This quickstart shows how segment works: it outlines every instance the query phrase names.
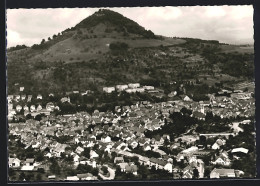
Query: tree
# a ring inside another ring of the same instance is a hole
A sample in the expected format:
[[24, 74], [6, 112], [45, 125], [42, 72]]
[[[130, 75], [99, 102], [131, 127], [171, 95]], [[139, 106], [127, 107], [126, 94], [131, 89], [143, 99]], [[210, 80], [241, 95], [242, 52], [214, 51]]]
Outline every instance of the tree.
[[42, 179], [42, 175], [38, 173], [36, 177], [36, 181], [41, 181]]
[[54, 174], [55, 174], [59, 175], [60, 173], [60, 167], [56, 159], [52, 159], [51, 161], [52, 163], [50, 167], [50, 171]]
[[41, 44], [44, 44], [45, 43], [45, 39], [42, 39]]
[[210, 173], [212, 171], [208, 168], [205, 168], [204, 175], [204, 177], [209, 178], [210, 177]]
[[43, 153], [40, 152], [36, 155], [35, 160], [38, 162], [40, 162], [44, 160], [44, 156]]
[[199, 177], [199, 173], [197, 168], [196, 168], [194, 169], [193, 170], [193, 178], [197, 179]]
[[81, 155], [85, 156], [86, 158], [90, 158], [90, 148], [84, 148], [84, 150]]
[[101, 170], [102, 170], [104, 174], [108, 174], [108, 168], [106, 166], [102, 166]]

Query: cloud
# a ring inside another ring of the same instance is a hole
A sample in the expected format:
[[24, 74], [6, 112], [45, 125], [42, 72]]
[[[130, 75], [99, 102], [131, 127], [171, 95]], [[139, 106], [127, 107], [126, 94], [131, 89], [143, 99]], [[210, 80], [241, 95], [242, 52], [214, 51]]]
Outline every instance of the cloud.
[[[249, 43], [253, 43], [253, 6], [195, 6], [191, 7], [158, 7], [110, 8], [135, 21], [142, 26], [153, 31], [155, 34], [167, 36], [188, 37], [206, 39], [218, 40], [222, 42], [240, 44]], [[14, 46], [18, 44], [25, 44], [30, 46], [36, 43], [40, 43], [42, 39], [45, 39], [66, 29], [74, 26], [80, 22], [80, 21], [94, 13], [98, 8], [60, 8], [56, 9], [7, 9], [7, 18], [8, 46]]]
[[214, 6], [210, 7], [206, 7], [206, 11], [205, 13], [207, 17], [222, 17], [226, 15], [226, 12], [222, 7], [218, 6]]

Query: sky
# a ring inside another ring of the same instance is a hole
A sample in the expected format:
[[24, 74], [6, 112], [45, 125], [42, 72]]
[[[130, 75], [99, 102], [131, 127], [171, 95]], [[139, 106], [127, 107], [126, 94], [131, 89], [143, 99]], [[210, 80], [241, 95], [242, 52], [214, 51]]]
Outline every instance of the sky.
[[[151, 7], [119, 8], [108, 8], [121, 14], [133, 20], [148, 30], [152, 31], [156, 34], [171, 37], [182, 37], [197, 38], [209, 40], [217, 40], [223, 43], [236, 44], [254, 44], [253, 35], [254, 31], [253, 26], [253, 8], [251, 5], [243, 6], [202, 6], [180, 7]], [[66, 29], [74, 26], [87, 17], [98, 11], [99, 8], [60, 8], [56, 9], [7, 9], [7, 47], [10, 47], [23, 44], [29, 46], [40, 43], [42, 39], [46, 39]]]

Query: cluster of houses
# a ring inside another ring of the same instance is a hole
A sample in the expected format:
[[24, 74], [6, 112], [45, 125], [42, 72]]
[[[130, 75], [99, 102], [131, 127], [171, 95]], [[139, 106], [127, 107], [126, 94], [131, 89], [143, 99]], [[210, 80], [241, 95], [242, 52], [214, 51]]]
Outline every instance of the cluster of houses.
[[[180, 178], [193, 178], [194, 174], [194, 168], [198, 170], [199, 178], [205, 178], [205, 163], [202, 157], [207, 156], [211, 153], [196, 144], [200, 136], [217, 139], [214, 143], [209, 146], [210, 151], [221, 151], [210, 160], [210, 165], [220, 165], [226, 168], [214, 168], [210, 174], [210, 178], [235, 177], [240, 177], [244, 172], [240, 170], [228, 169], [232, 163], [228, 153], [234, 154], [233, 158], [238, 159], [237, 152], [246, 154], [250, 151], [242, 147], [236, 147], [227, 152], [222, 150], [231, 134], [233, 137], [243, 130], [240, 125], [250, 124], [250, 120], [230, 123], [229, 126], [232, 132], [223, 133], [197, 134], [190, 135], [184, 134], [174, 140], [167, 148], [171, 149], [181, 149], [181, 152], [176, 155], [168, 154], [159, 147], [165, 147], [164, 141], [170, 139], [169, 135], [158, 136], [153, 138], [147, 138], [144, 133], [147, 131], [153, 131], [160, 130], [164, 125], [165, 121], [170, 121], [169, 115], [173, 112], [180, 112], [183, 107], [192, 110], [192, 116], [204, 120], [207, 112], [211, 112], [215, 115], [225, 118], [240, 116], [249, 117], [255, 115], [255, 106], [254, 100], [250, 94], [238, 92], [229, 97], [225, 96], [221, 96], [209, 95], [210, 100], [197, 102], [194, 101], [186, 95], [172, 101], [156, 103], [152, 103], [148, 101], [140, 101], [133, 105], [115, 107], [115, 111], [100, 112], [96, 110], [91, 114], [84, 112], [66, 115], [60, 115], [56, 116], [51, 113], [59, 107], [50, 101], [44, 108], [41, 104], [28, 106], [31, 99], [31, 95], [25, 95], [8, 96], [8, 118], [10, 119], [22, 110], [24, 115], [30, 114], [33, 116], [43, 113], [46, 115], [39, 121], [32, 119], [28, 119], [23, 123], [9, 123], [9, 134], [14, 136], [22, 142], [27, 148], [32, 147], [33, 149], [43, 151], [45, 158], [62, 158], [62, 154], [71, 155], [73, 158], [73, 162], [75, 167], [80, 164], [88, 164], [94, 168], [101, 166], [97, 162], [97, 158], [101, 157], [100, 151], [110, 153], [114, 152], [118, 155], [114, 160], [114, 167], [119, 166], [121, 171], [135, 175], [141, 174], [139, 171], [138, 165], [133, 162], [125, 162], [123, 157], [137, 157], [140, 164], [145, 165], [149, 168], [154, 167], [157, 169], [165, 170], [174, 175], [181, 175]], [[9, 160], [9, 167], [15, 169], [26, 171], [32, 171], [42, 166], [41, 162], [37, 162], [33, 159], [20, 160], [13, 155]], [[154, 87], [150, 86], [146, 86], [140, 87], [139, 83], [124, 85], [118, 85], [115, 87], [104, 87], [103, 92], [110, 93], [116, 91], [137, 92], [142, 89], [144, 91], [155, 91]], [[97, 178], [89, 173], [73, 176], [68, 176], [66, 180], [96, 180]], [[160, 158], [148, 157], [144, 153], [150, 151], [160, 155]], [[186, 168], [181, 168], [175, 165], [173, 159], [179, 162], [185, 161]], [[81, 155], [85, 148], [90, 148], [89, 159]], [[64, 142], [59, 142], [54, 139], [67, 136], [69, 140]], [[70, 102], [70, 96], [62, 97], [60, 102]], [[142, 154], [134, 153], [135, 149], [141, 149]], [[24, 102], [23, 106], [19, 104], [14, 105], [12, 104], [20, 101]], [[170, 96], [175, 97], [178, 92], [172, 92]], [[42, 96], [38, 95], [36, 100], [43, 100]], [[73, 150], [68, 150], [72, 145], [77, 147]], [[98, 150], [93, 149], [94, 146], [98, 146]]]
[[[121, 171], [138, 175], [138, 167], [135, 163], [124, 162], [123, 157], [138, 157], [139, 163], [148, 166], [150, 169], [153, 165], [156, 169], [162, 169], [174, 174], [182, 171], [183, 175], [182, 178], [192, 178], [195, 167], [199, 172], [199, 178], [204, 178], [204, 161], [199, 157], [209, 154], [194, 146], [187, 148], [179, 144], [179, 139], [187, 145], [194, 145], [200, 135], [184, 135], [176, 139], [169, 149], [184, 148], [177, 156], [173, 156], [160, 149], [164, 145], [164, 141], [170, 137], [168, 135], [164, 135], [157, 138], [146, 138], [144, 132], [148, 130], [152, 131], [161, 129], [164, 124], [164, 119], [168, 120], [169, 112], [174, 111], [179, 111], [185, 105], [185, 101], [181, 101], [173, 103], [157, 103], [153, 104], [145, 101], [130, 106], [116, 107], [115, 113], [109, 112], [100, 112], [97, 110], [91, 115], [85, 112], [68, 115], [59, 116], [47, 115], [40, 121], [36, 121], [32, 119], [28, 120], [24, 123], [9, 123], [9, 133], [20, 139], [22, 143], [26, 145], [26, 148], [30, 147], [43, 151], [44, 155], [49, 158], [53, 157], [60, 158], [65, 153], [73, 156], [73, 161], [75, 166], [79, 164], [90, 164], [93, 168], [97, 166], [95, 159], [101, 156], [98, 152], [92, 149], [90, 152], [90, 159], [87, 160], [81, 155], [85, 147], [91, 148], [97, 145], [100, 150], [110, 153], [115, 152], [118, 156], [115, 160], [115, 165], [120, 166]], [[230, 135], [236, 135], [237, 132], [242, 130], [236, 122], [229, 125], [234, 129], [234, 133], [200, 134], [208, 138], [216, 137], [220, 137], [211, 147], [212, 150], [221, 149]], [[16, 158], [9, 158], [9, 167], [21, 167], [21, 170], [32, 170], [41, 163], [30, 160], [24, 160], [26, 164], [20, 165], [21, 161]], [[222, 152], [211, 163], [225, 166], [229, 166], [231, 162], [226, 152]], [[136, 148], [140, 148], [144, 151], [153, 151], [159, 153], [161, 158], [151, 158], [131, 152]], [[186, 160], [187, 166], [182, 170], [176, 168], [173, 162], [173, 158], [179, 161]], [[214, 169], [210, 176], [213, 178], [222, 177], [225, 171]], [[60, 143], [54, 140], [57, 137], [68, 136], [72, 139], [64, 143]], [[231, 151], [238, 152], [248, 153], [248, 149], [237, 147]], [[67, 150], [72, 144], [77, 146], [76, 151], [69, 151]], [[96, 179], [92, 177], [84, 178], [76, 177], [70, 177], [67, 179]], [[238, 174], [230, 174], [231, 169], [227, 171], [226, 175], [230, 176]], [[250, 121], [245, 120], [239, 124], [248, 124]], [[197, 108], [203, 112], [204, 107], [200, 106]], [[92, 125], [91, 132], [87, 129]], [[48, 147], [50, 151], [44, 151]]]
[[111, 93], [117, 90], [119, 92], [126, 91], [124, 92], [131, 93], [139, 92], [141, 93], [147, 91], [149, 92], [150, 91], [155, 89], [154, 86], [140, 86], [140, 83], [132, 83], [128, 84], [122, 85], [117, 85], [114, 87], [103, 87], [103, 91], [107, 93]]

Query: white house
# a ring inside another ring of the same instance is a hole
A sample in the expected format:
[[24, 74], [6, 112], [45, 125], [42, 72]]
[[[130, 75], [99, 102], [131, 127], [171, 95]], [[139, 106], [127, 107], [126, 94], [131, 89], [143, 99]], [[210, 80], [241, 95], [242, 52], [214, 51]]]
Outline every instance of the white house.
[[140, 87], [140, 83], [131, 83], [127, 85], [129, 86], [128, 87], [133, 89], [136, 88]]
[[219, 148], [225, 144], [225, 140], [219, 139], [217, 140], [216, 141], [212, 146], [212, 149], [216, 150], [217, 149], [221, 149]]
[[127, 89], [128, 87], [128, 85], [116, 85], [116, 89], [119, 91], [123, 91]]
[[30, 111], [33, 112], [37, 109], [36, 108], [35, 105], [31, 105], [30, 107]]
[[93, 150], [91, 150], [90, 153], [90, 159], [96, 158], [100, 156]]
[[107, 93], [113, 93], [111, 92], [115, 91], [115, 87], [103, 87], [103, 91]]
[[23, 107], [24, 111], [29, 111], [29, 107], [26, 105]]
[[229, 177], [233, 178], [236, 177], [235, 172], [235, 170], [233, 169], [218, 169], [214, 168], [211, 172], [210, 174], [210, 178], [221, 178], [226, 177], [231, 178]]
[[37, 106], [37, 111], [41, 111], [42, 110], [42, 106], [40, 105]]
[[9, 162], [7, 163], [9, 163], [9, 167], [11, 167], [16, 168], [21, 166], [21, 161], [17, 158], [9, 158]]
[[40, 94], [38, 94], [37, 97], [37, 99], [42, 99], [42, 95]]
[[164, 171], [165, 170], [171, 173], [173, 172], [173, 165], [172, 164], [168, 162], [164, 167]]
[[24, 91], [24, 87], [21, 87], [19, 88], [20, 92]]
[[22, 106], [21, 105], [17, 105], [16, 107], [16, 111], [19, 112], [22, 110]]
[[192, 101], [192, 99], [187, 96], [186, 96], [182, 99], [185, 101]]
[[102, 137], [101, 136], [101, 140], [103, 143], [107, 143], [111, 142], [111, 137], [107, 135], [106, 135]]
[[154, 86], [144, 86], [142, 87], [146, 90], [154, 90]]

